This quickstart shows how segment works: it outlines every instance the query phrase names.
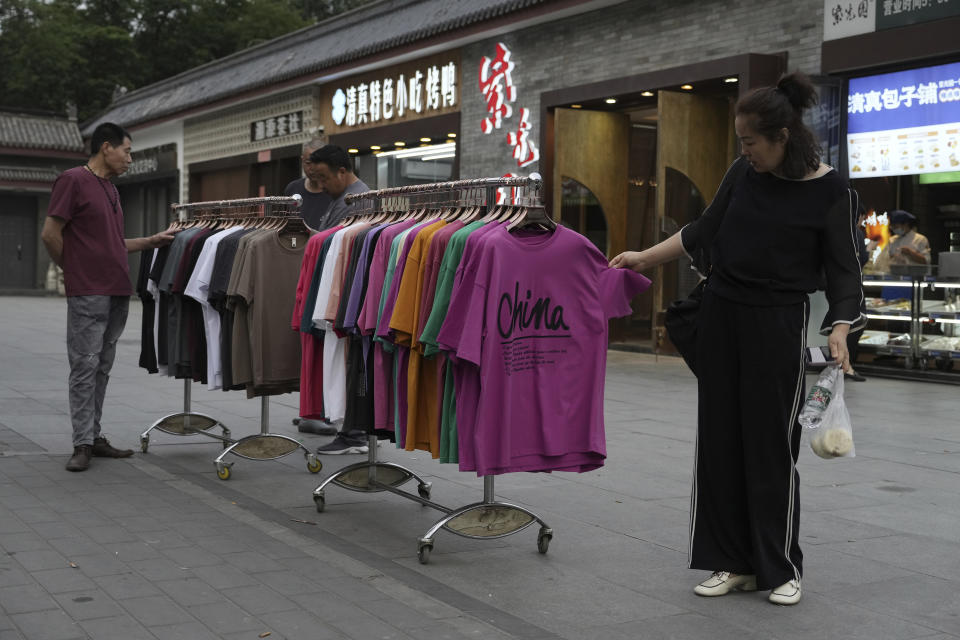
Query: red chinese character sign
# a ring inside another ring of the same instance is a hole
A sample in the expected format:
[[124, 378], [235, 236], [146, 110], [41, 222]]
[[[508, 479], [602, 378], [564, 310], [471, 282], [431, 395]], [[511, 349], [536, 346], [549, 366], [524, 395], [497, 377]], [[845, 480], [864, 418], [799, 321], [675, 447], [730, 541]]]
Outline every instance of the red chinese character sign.
[[502, 121], [510, 117], [512, 113], [511, 103], [516, 100], [516, 88], [512, 80], [512, 71], [515, 65], [510, 59], [511, 53], [503, 43], [497, 43], [495, 59], [491, 59], [485, 56], [482, 58], [479, 73], [479, 83], [481, 91], [486, 101], [486, 107], [491, 116], [484, 119], [481, 124], [482, 133], [489, 134], [494, 129], [501, 128]]
[[523, 167], [535, 162], [539, 159], [539, 152], [534, 143], [529, 140], [529, 132], [532, 128], [529, 119], [529, 109], [525, 108], [520, 108], [520, 121], [517, 131], [508, 133], [507, 138], [508, 144], [514, 149], [513, 156], [517, 161], [518, 167]]
[[[512, 73], [516, 65], [511, 59], [511, 52], [504, 43], [498, 43], [493, 59], [483, 55], [479, 69], [479, 87], [486, 104], [486, 110], [489, 115], [481, 121], [481, 129], [484, 134], [489, 134], [503, 126], [504, 121], [511, 119], [513, 112], [512, 104], [517, 100], [517, 89], [513, 81]], [[512, 150], [512, 156], [521, 168], [533, 163], [539, 159], [539, 150], [534, 142], [529, 136], [532, 126], [530, 122], [530, 109], [521, 108], [519, 121], [514, 129], [506, 134], [506, 142]]]

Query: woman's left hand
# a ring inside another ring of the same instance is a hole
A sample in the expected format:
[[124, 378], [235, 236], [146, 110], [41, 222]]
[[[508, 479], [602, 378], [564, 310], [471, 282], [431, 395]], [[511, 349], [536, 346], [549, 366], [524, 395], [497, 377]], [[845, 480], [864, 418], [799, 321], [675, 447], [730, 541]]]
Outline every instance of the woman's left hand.
[[845, 373], [852, 373], [852, 368], [849, 358], [846, 340], [851, 325], [839, 323], [834, 325], [828, 339], [831, 356], [841, 367]]

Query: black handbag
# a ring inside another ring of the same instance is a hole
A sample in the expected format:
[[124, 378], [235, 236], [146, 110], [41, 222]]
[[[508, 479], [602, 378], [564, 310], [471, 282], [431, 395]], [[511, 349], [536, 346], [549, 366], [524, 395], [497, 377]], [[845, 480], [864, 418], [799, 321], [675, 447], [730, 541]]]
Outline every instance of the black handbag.
[[664, 326], [673, 344], [692, 372], [696, 375], [696, 358], [697, 324], [700, 306], [707, 280], [705, 277], [694, 288], [687, 298], [673, 301], [666, 310], [664, 318]]

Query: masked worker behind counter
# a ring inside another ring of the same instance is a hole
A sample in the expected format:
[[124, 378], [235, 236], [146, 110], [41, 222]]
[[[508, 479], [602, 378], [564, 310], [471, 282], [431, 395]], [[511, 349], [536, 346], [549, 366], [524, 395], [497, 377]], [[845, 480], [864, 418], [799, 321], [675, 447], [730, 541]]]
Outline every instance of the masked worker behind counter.
[[893, 235], [877, 259], [875, 265], [875, 270], [882, 272], [890, 272], [890, 265], [925, 265], [930, 263], [930, 246], [928, 238], [916, 231], [917, 221], [915, 216], [903, 210], [895, 210], [889, 214], [889, 228]]

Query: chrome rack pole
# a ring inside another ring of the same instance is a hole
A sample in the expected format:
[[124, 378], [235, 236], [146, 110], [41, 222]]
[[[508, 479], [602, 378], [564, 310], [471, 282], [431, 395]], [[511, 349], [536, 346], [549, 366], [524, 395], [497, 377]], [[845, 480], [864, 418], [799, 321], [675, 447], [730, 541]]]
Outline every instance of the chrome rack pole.
[[495, 476], [491, 475], [484, 476], [484, 503], [491, 503], [495, 502], [495, 488], [494, 484], [495, 480]]
[[302, 203], [302, 198], [298, 196], [268, 196], [262, 197], [212, 201], [206, 201], [191, 203], [179, 203], [171, 205], [172, 208], [180, 210], [187, 210], [199, 208], [237, 207], [235, 206], [278, 204], [294, 204], [298, 206]]
[[269, 396], [265, 395], [261, 397], [261, 434], [269, 434]]
[[191, 395], [191, 378], [184, 378], [184, 430], [189, 432], [190, 430]]
[[442, 190], [460, 190], [475, 187], [530, 186], [538, 191], [542, 183], [542, 177], [536, 172], [527, 177], [505, 178], [487, 178], [473, 179], [399, 187], [388, 188], [347, 195], [344, 201], [351, 203], [360, 199], [378, 198], [386, 196], [403, 194], [403, 195], [423, 193]]

